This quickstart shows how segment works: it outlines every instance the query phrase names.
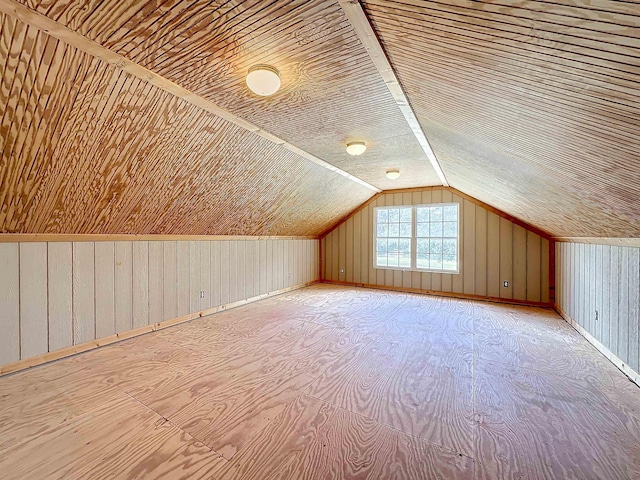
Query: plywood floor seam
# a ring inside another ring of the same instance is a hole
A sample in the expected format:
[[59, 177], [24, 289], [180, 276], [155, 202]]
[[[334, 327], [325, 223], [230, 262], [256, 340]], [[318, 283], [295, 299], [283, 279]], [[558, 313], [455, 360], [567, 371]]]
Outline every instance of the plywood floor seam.
[[0, 479], [78, 478], [331, 479], [627, 479], [640, 478], [640, 390], [551, 310], [396, 292], [320, 284], [125, 341], [0, 379]]

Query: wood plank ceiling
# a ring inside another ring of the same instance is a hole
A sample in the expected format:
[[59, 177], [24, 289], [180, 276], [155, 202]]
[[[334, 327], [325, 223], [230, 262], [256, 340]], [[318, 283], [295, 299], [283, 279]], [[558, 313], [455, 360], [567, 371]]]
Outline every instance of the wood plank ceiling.
[[[0, 231], [28, 233], [115, 233], [317, 235], [376, 192], [308, 160], [299, 155], [172, 95], [104, 61], [90, 55], [8, 15], [3, 15], [0, 45], [2, 139], [4, 144], [0, 174]], [[439, 184], [438, 178], [361, 43], [335, 1], [154, 1], [122, 2], [118, 0], [71, 1], [21, 1], [31, 9], [164, 78], [301, 149], [381, 189]], [[248, 90], [243, 80], [249, 67], [257, 63], [269, 63], [280, 70], [284, 88], [270, 98], [257, 97]], [[344, 147], [350, 140], [366, 140], [369, 149], [362, 157], [350, 157]], [[386, 168], [399, 167], [403, 176], [395, 183], [385, 178]]]
[[367, 0], [362, 3], [451, 185], [493, 206], [559, 236], [640, 237], [640, 5], [634, 1], [586, 0], [528, 1], [512, 0], [470, 1]]
[[[4, 0], [0, 42], [0, 113], [3, 154], [0, 165], [0, 232], [47, 233], [124, 233], [317, 235], [379, 190], [441, 183], [366, 50], [337, 1], [181, 0], [94, 0], [79, 2], [47, 0]], [[362, 3], [451, 186], [558, 236], [640, 237], [640, 9], [636, 3], [605, 0], [516, 1], [512, 0], [470, 1], [367, 0]], [[90, 55], [82, 45], [62, 43], [53, 29], [30, 26], [16, 19], [16, 5], [23, 5], [106, 52], [118, 55], [188, 93], [180, 99], [149, 79], [129, 73], [125, 64]], [[268, 99], [253, 95], [243, 83], [248, 67], [266, 62], [279, 68], [284, 86]], [[369, 147], [362, 157], [349, 157], [343, 147], [351, 140], [365, 140]], [[398, 181], [386, 180], [384, 172], [394, 166], [403, 172]]]

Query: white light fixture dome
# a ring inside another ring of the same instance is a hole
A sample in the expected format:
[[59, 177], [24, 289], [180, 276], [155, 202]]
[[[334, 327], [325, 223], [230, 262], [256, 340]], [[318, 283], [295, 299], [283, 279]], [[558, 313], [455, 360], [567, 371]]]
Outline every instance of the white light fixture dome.
[[246, 83], [250, 90], [261, 96], [268, 96], [273, 94], [281, 87], [281, 81], [279, 75], [279, 71], [274, 67], [267, 65], [255, 65], [249, 69], [246, 79]]
[[364, 142], [359, 141], [357, 142], [352, 142], [348, 144], [347, 145], [346, 150], [348, 154], [355, 156], [360, 155], [364, 153], [366, 149], [366, 146]]
[[395, 180], [395, 179], [399, 178], [400, 174], [399, 170], [397, 169], [390, 169], [386, 171], [386, 177], [391, 180]]

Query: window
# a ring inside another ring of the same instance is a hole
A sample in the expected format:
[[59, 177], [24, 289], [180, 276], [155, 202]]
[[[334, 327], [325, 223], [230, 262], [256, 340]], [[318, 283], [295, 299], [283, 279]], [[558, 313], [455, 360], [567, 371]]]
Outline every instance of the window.
[[436, 271], [458, 273], [459, 208], [457, 203], [410, 206], [378, 207], [374, 209], [375, 239], [375, 255], [374, 266], [378, 268], [389, 268]]

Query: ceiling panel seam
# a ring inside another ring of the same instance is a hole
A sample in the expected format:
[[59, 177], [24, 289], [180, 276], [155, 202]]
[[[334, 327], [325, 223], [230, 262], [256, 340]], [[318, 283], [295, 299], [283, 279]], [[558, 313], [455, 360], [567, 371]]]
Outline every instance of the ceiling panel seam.
[[437, 158], [419, 122], [385, 53], [369, 21], [358, 0], [338, 0], [341, 7], [384, 81], [421, 147], [425, 153], [431, 165], [436, 172], [443, 186], [450, 186]]
[[351, 180], [377, 193], [381, 192], [380, 189], [267, 131], [236, 115], [206, 99], [120, 55], [76, 32], [60, 24], [54, 20], [19, 3], [15, 0], [3, 0], [0, 4], [0, 12], [10, 16], [43, 32], [67, 44], [122, 70], [183, 100], [288, 150], [324, 168]]

